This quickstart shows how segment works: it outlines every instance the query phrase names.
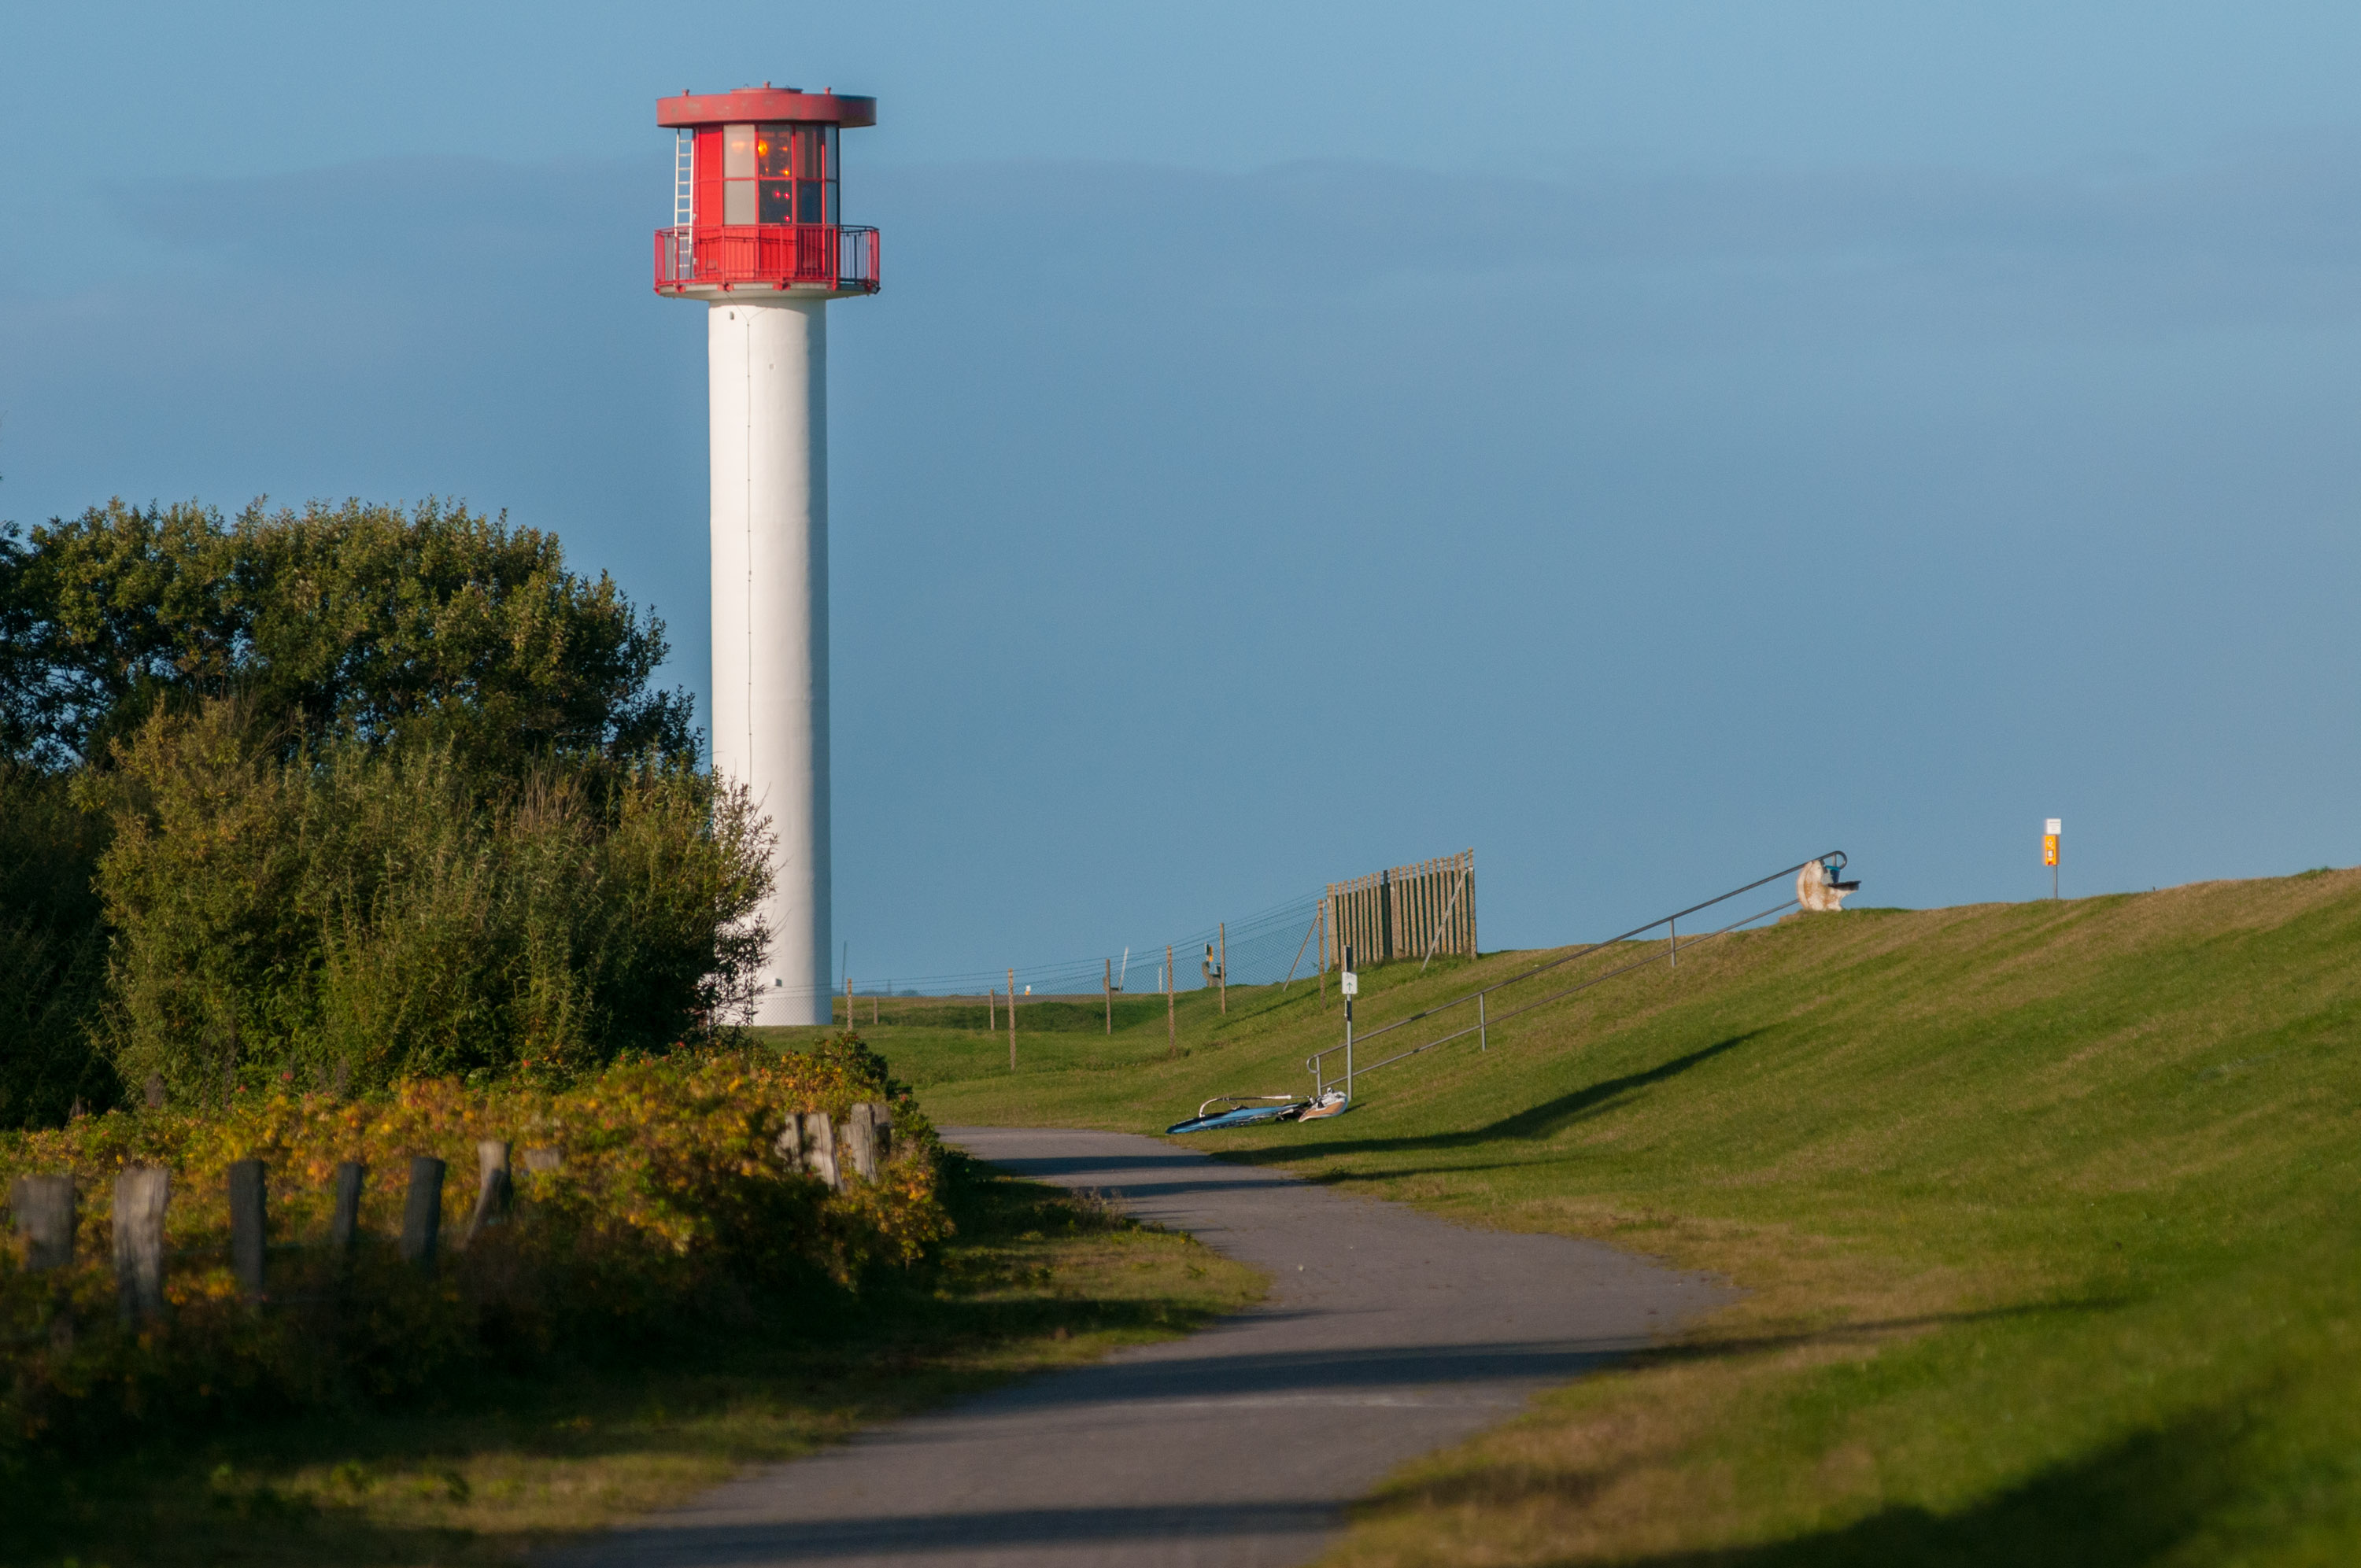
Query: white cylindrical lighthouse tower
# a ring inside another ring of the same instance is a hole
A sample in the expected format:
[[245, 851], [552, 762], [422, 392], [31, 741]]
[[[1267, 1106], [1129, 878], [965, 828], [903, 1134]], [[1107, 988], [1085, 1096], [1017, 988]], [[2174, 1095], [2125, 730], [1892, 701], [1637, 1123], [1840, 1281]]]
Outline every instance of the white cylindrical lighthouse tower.
[[878, 233], [840, 222], [839, 129], [874, 125], [874, 99], [767, 87], [659, 100], [658, 123], [676, 130], [675, 223], [655, 235], [656, 291], [708, 305], [713, 663], [710, 729], [715, 772], [747, 787], [774, 835], [773, 893], [762, 914], [772, 938], [752, 1022], [763, 1025], [827, 1025], [831, 1019], [826, 302], [878, 289]]

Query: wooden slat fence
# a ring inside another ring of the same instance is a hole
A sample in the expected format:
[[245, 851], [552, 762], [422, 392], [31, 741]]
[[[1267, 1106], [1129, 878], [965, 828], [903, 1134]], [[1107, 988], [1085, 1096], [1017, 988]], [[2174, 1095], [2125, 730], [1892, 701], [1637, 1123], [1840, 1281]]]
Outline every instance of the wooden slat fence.
[[1458, 854], [1379, 872], [1327, 887], [1322, 967], [1340, 965], [1345, 948], [1351, 948], [1356, 965], [1373, 965], [1397, 959], [1423, 959], [1430, 953], [1477, 956], [1472, 848]]

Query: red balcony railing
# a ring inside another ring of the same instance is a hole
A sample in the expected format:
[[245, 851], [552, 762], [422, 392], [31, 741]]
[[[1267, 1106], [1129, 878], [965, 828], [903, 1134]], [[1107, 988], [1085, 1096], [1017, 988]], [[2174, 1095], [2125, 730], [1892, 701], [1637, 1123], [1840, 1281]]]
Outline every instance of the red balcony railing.
[[821, 286], [839, 291], [874, 292], [879, 289], [879, 234], [874, 227], [807, 225], [677, 226], [654, 231], [654, 288], [659, 291], [680, 291], [688, 288], [748, 284]]

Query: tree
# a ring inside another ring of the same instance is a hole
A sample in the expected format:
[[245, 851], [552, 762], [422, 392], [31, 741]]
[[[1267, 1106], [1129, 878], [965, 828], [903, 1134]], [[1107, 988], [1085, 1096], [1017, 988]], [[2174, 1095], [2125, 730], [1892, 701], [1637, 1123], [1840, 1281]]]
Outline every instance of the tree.
[[448, 745], [467, 767], [508, 770], [544, 754], [686, 752], [695, 746], [688, 696], [648, 688], [667, 651], [660, 620], [639, 612], [603, 573], [594, 583], [566, 570], [556, 536], [430, 500], [411, 511], [357, 502], [268, 513], [258, 501], [231, 523], [197, 504], [137, 509], [117, 500], [24, 533], [0, 531], [0, 740], [10, 757], [49, 770], [104, 762], [108, 745], [172, 702], [236, 694], [295, 745], [335, 734], [377, 746], [412, 740]]
[[573, 1067], [665, 1046], [732, 1009], [765, 940], [752, 916], [767, 874], [763, 832], [742, 798], [697, 771], [690, 698], [650, 687], [667, 650], [659, 620], [636, 609], [609, 579], [569, 572], [555, 536], [451, 505], [248, 508], [233, 521], [199, 504], [136, 508], [117, 501], [27, 532], [0, 524], [0, 1124], [56, 1120], [77, 1099], [95, 1106], [157, 1074], [181, 1099], [340, 1068], [365, 1084], [408, 1073]]

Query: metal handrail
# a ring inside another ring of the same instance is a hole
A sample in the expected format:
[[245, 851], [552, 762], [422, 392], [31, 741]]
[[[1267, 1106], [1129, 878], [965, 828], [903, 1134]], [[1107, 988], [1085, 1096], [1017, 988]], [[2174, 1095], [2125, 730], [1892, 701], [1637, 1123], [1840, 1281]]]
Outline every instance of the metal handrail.
[[[1357, 1036], [1352, 1043], [1356, 1049], [1378, 1036], [1466, 1004], [1618, 944], [1643, 935], [1660, 926], [1667, 926], [1672, 937], [1665, 950], [1527, 1003], [1496, 1018], [1479, 1016], [1478, 1023], [1353, 1071], [1356, 1077], [1480, 1030], [1646, 965], [1673, 959], [1683, 947], [1693, 947], [1783, 911], [1797, 901], [1792, 898], [1683, 944], [1676, 936], [1678, 920], [1795, 873], [1817, 861], [1841, 858], [1844, 851], [1835, 850], [1809, 859], [1614, 937], [1571, 950], [1527, 970]], [[1319, 1089], [1325, 1089], [1323, 1058], [1346, 1049], [1342, 1044], [1316, 1052], [1305, 1061]]]
[[879, 289], [880, 248], [878, 230], [870, 226], [826, 225], [693, 225], [670, 226], [654, 231], [654, 287], [660, 291], [682, 291], [692, 287], [744, 283], [817, 284], [841, 291], [873, 292]]

